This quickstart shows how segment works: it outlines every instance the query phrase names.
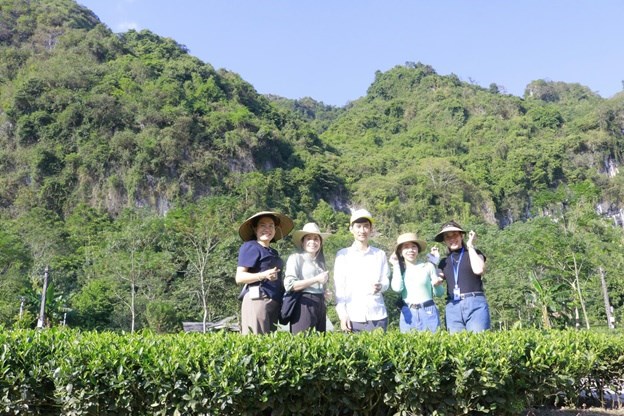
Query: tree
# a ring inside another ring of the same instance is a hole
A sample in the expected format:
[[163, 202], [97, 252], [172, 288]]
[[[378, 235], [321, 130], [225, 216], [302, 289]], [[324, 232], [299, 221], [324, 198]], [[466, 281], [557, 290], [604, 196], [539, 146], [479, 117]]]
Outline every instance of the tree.
[[[544, 217], [534, 221], [540, 228], [535, 228], [532, 237], [531, 245], [535, 248], [532, 257], [532, 267], [535, 278], [542, 277], [539, 281], [546, 291], [551, 291], [559, 296], [566, 294], [567, 298], [559, 302], [562, 306], [568, 304], [567, 308], [559, 310], [570, 322], [572, 316], [569, 305], [581, 306], [586, 326], [589, 329], [589, 322], [581, 289], [581, 277], [585, 255], [583, 248], [575, 235], [569, 232], [562, 225]], [[568, 287], [567, 291], [563, 289], [562, 282]]]
[[215, 232], [216, 227], [204, 220], [197, 221], [197, 228], [183, 230], [184, 235], [183, 240], [185, 245], [183, 249], [185, 258], [188, 262], [187, 273], [192, 276], [197, 280], [195, 287], [196, 294], [201, 303], [203, 313], [202, 318], [203, 328], [203, 332], [206, 332], [206, 324], [210, 317], [209, 314], [210, 310], [209, 305], [214, 280], [209, 279], [208, 273], [211, 256], [216, 246], [219, 242], [218, 236]]
[[88, 330], [99, 330], [110, 329], [114, 327], [113, 320], [113, 315], [117, 298], [113, 292], [110, 284], [106, 279], [101, 278], [97, 279], [91, 279], [85, 283], [72, 299], [72, 307], [77, 313], [78, 319], [74, 324]]
[[191, 205], [184, 209], [178, 209], [170, 212], [167, 218], [167, 228], [172, 238], [181, 253], [183, 263], [186, 264], [183, 280], [175, 282], [180, 296], [197, 299], [201, 308], [203, 328], [206, 332], [206, 323], [217, 315], [223, 316], [227, 309], [223, 309], [224, 303], [216, 294], [232, 293], [234, 286], [234, 279], [235, 267], [232, 263], [235, 259], [232, 244], [231, 225], [235, 219], [225, 214], [230, 208], [230, 215], [234, 213], [231, 208], [234, 201], [230, 198], [208, 198], [195, 205]]
[[0, 324], [9, 325], [17, 314], [20, 306], [20, 299], [24, 298], [24, 308], [35, 307], [32, 288], [28, 277], [28, 273], [32, 263], [29, 251], [18, 236], [13, 233], [10, 229], [10, 223], [2, 222], [0, 228]]
[[[568, 301], [565, 297], [565, 288], [562, 284], [553, 285], [542, 277], [540, 278], [535, 271], [531, 271], [529, 278], [533, 289], [530, 293], [529, 301], [529, 305], [539, 309], [541, 314], [542, 328], [549, 329], [553, 328], [553, 320], [559, 321], [563, 318], [569, 318], [569, 313], [567, 310], [567, 305]], [[566, 325], [564, 320], [563, 326]]]
[[165, 234], [162, 222], [159, 218], [140, 211], [138, 212], [128, 212], [119, 220], [118, 229], [107, 233], [104, 247], [94, 266], [94, 273], [96, 277], [103, 278], [110, 285], [110, 289], [116, 298], [126, 307], [129, 314], [129, 331], [134, 332], [137, 326], [138, 315], [150, 302], [161, 298], [165, 290], [167, 282], [175, 271], [175, 266], [172, 261], [171, 253], [164, 247], [160, 238]]

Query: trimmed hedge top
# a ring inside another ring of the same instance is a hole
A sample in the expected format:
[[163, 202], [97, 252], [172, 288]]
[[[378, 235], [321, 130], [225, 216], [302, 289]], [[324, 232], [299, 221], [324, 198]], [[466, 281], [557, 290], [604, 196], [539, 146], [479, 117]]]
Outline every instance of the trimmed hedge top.
[[233, 333], [157, 335], [149, 333], [129, 334], [83, 332], [68, 330], [33, 331], [1, 331], [2, 355], [0, 359], [2, 408], [6, 413], [93, 415], [148, 414], [160, 415], [183, 414], [233, 415], [278, 414], [401, 414], [454, 415], [471, 413], [518, 414], [519, 410], [560, 400], [575, 403], [580, 391], [593, 383], [614, 381], [624, 373], [624, 336], [574, 331], [520, 331], [449, 334], [443, 331], [436, 333], [365, 333], [354, 335], [331, 333], [293, 336], [285, 332], [264, 336], [243, 336]]

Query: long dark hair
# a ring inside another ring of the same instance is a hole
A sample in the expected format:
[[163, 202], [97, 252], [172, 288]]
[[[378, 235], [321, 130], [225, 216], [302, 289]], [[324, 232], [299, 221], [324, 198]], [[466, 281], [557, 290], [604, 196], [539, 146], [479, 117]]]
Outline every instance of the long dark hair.
[[323, 271], [327, 271], [326, 263], [324, 254], [323, 249], [323, 245], [322, 236], [321, 238], [321, 246], [317, 254], [316, 259], [316, 260], [319, 265], [323, 270]]
[[398, 258], [401, 275], [402, 276], [406, 275], [405, 274], [406, 267], [405, 260], [403, 256], [399, 254], [397, 254], [397, 258]]

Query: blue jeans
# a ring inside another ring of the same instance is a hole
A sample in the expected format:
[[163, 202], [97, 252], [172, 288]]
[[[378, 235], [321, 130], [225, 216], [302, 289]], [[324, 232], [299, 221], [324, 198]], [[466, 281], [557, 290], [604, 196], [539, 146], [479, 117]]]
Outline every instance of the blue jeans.
[[451, 333], [459, 332], [465, 330], [473, 332], [480, 332], [490, 328], [490, 316], [489, 307], [485, 296], [477, 296], [473, 297], [467, 297], [458, 301], [447, 301], [445, 312], [447, 329]]
[[437, 307], [434, 303], [433, 305], [419, 308], [417, 309], [406, 306], [402, 306], [399, 324], [400, 330], [403, 334], [410, 331], [423, 331], [428, 330], [434, 333], [439, 328], [440, 324], [439, 312]]

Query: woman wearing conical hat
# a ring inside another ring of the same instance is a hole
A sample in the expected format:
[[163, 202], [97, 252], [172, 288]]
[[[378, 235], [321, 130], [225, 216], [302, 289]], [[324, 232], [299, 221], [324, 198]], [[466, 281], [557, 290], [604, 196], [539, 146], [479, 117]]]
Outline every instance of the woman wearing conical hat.
[[283, 293], [283, 284], [282, 275], [283, 263], [277, 251], [269, 245], [287, 235], [293, 228], [294, 224], [288, 216], [271, 211], [263, 211], [250, 216], [239, 228], [239, 235], [244, 242], [239, 250], [238, 263], [236, 275], [236, 283], [245, 285], [241, 293], [242, 300], [241, 313], [241, 333], [246, 334], [262, 334], [271, 332], [276, 330]]

